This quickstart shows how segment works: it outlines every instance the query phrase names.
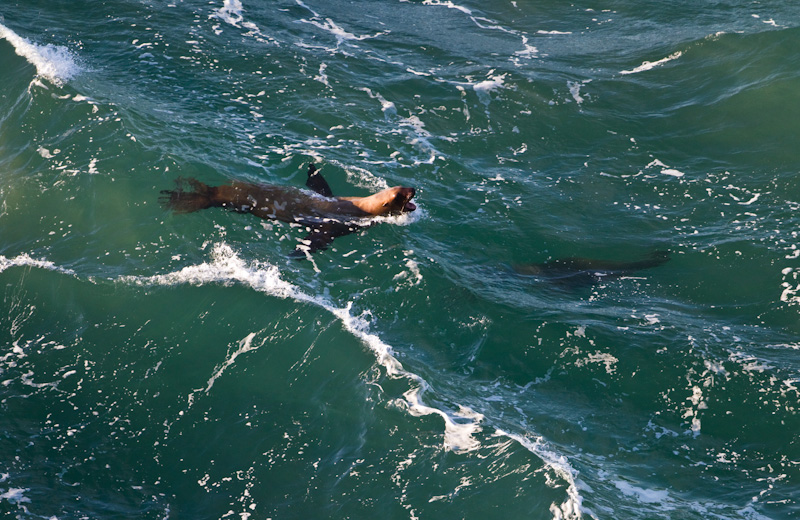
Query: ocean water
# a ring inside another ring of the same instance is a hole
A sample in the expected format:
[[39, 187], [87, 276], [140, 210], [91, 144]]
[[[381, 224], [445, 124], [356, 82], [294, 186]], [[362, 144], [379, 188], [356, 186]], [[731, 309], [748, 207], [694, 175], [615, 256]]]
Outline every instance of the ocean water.
[[[290, 519], [294, 518], [487, 519], [779, 519], [800, 517], [800, 216], [800, 4], [791, 1], [555, 2], [448, 0], [117, 0], [70, 2], [2, 0], [0, 9], [0, 515], [20, 519]], [[317, 164], [337, 195], [366, 195], [395, 184], [416, 187], [417, 212], [384, 220], [363, 233], [342, 237], [308, 261], [289, 258], [303, 230], [220, 209], [174, 215], [159, 206], [158, 195], [182, 175], [214, 185], [236, 180], [303, 187], [308, 163]], [[573, 257], [632, 263], [663, 250], [671, 253], [664, 265], [576, 283], [520, 273], [514, 267]]]

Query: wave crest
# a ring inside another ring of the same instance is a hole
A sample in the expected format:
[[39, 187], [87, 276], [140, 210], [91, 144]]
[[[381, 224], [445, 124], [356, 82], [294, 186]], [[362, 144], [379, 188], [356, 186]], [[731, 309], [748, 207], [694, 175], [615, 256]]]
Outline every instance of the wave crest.
[[44, 45], [38, 45], [19, 35], [4, 25], [0, 23], [0, 39], [5, 39], [11, 44], [18, 55], [24, 58], [35, 67], [38, 75], [59, 86], [76, 76], [81, 70], [69, 48], [50, 44]]

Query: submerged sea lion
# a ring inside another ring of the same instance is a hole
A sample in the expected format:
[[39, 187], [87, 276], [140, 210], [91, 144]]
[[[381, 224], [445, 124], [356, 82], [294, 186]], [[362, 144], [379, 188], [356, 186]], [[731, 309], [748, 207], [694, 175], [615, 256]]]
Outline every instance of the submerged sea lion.
[[668, 261], [670, 257], [670, 251], [655, 251], [645, 258], [637, 261], [614, 261], [577, 257], [573, 257], [551, 260], [543, 263], [519, 264], [512, 266], [519, 275], [542, 277], [554, 282], [572, 286], [588, 285], [606, 278], [619, 277], [631, 274], [635, 272], [659, 266]]
[[[177, 188], [173, 190], [163, 190], [160, 201], [164, 207], [179, 213], [186, 213], [213, 207], [222, 207], [234, 211], [252, 214], [261, 218], [300, 224], [310, 229], [309, 233], [294, 252], [292, 256], [301, 256], [325, 248], [337, 237], [358, 231], [375, 223], [367, 220], [371, 217], [397, 215], [415, 210], [416, 206], [411, 201], [415, 194], [415, 189], [408, 187], [392, 187], [366, 197], [333, 197], [330, 187], [314, 165], [310, 163], [306, 185], [311, 191], [286, 186], [258, 184], [235, 181], [230, 185], [209, 186], [194, 179], [176, 179]], [[183, 186], [188, 185], [188, 192]]]

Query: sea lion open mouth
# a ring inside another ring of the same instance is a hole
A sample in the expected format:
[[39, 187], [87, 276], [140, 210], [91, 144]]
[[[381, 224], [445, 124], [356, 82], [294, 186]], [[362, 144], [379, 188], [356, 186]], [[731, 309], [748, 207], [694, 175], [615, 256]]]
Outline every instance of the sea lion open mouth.
[[411, 200], [415, 195], [415, 188], [402, 188], [408, 192], [404, 194], [405, 198], [401, 207], [400, 213], [411, 212], [415, 211], [417, 208], [415, 204]]

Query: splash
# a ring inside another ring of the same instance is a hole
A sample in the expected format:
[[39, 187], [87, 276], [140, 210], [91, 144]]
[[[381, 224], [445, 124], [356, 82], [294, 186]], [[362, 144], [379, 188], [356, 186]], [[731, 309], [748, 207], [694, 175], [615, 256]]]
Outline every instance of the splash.
[[36, 68], [38, 76], [42, 77], [59, 86], [77, 75], [81, 70], [69, 49], [62, 46], [50, 45], [38, 45], [19, 35], [4, 25], [0, 23], [0, 38], [6, 40], [13, 46], [16, 53], [24, 58]]

